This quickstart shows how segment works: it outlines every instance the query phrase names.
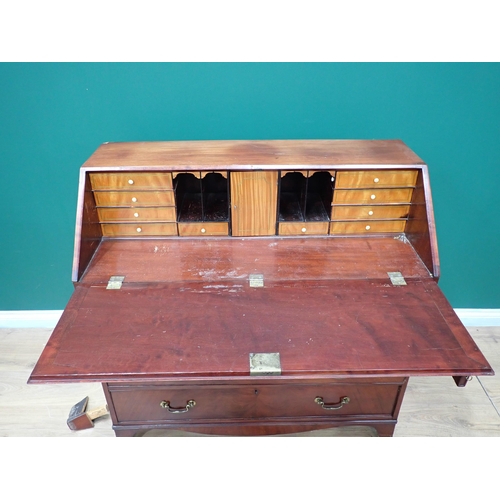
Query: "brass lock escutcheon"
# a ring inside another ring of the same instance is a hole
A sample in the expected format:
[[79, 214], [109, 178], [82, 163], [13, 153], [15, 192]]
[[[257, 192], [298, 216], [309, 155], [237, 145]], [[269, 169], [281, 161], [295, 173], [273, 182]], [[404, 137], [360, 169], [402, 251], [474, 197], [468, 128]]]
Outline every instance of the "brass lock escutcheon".
[[325, 410], [337, 410], [341, 409], [344, 405], [346, 405], [350, 402], [350, 398], [346, 396], [341, 398], [339, 403], [333, 404], [329, 404], [325, 403], [322, 397], [316, 397], [314, 401], [319, 405]]
[[185, 413], [187, 412], [196, 405], [196, 404], [195, 400], [188, 400], [187, 403], [185, 407], [179, 408], [174, 408], [170, 406], [170, 401], [162, 401], [160, 404], [161, 407], [168, 410], [168, 412], [173, 413]]

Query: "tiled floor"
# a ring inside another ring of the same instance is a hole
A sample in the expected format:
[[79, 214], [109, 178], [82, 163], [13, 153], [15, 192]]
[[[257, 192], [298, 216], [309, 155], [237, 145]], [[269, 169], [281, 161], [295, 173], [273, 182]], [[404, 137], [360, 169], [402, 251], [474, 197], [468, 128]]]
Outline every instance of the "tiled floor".
[[[66, 423], [72, 405], [89, 395], [89, 409], [106, 404], [100, 384], [68, 384], [30, 385], [26, 383], [32, 369], [51, 333], [51, 329], [0, 329], [0, 436], [34, 437], [39, 436], [82, 437], [109, 437], [114, 436], [109, 415], [96, 419], [94, 428], [75, 432], [69, 430]], [[500, 436], [500, 376], [472, 378], [465, 388], [457, 388], [451, 377], [415, 377], [410, 380], [403, 403], [395, 433], [396, 437], [415, 436]], [[469, 331], [495, 371], [500, 375], [500, 327], [468, 327]], [[375, 435], [372, 429], [360, 427], [305, 433], [304, 436], [335, 436]], [[171, 435], [185, 435], [185, 433], [171, 433]]]

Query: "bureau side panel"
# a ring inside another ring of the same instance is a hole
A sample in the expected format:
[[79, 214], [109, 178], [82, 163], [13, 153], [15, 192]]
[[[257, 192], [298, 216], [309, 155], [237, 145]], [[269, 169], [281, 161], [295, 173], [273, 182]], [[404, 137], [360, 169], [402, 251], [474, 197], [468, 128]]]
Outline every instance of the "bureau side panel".
[[72, 281], [75, 282], [79, 281], [86, 269], [102, 239], [102, 233], [99, 221], [95, 202], [89, 178], [86, 172], [82, 168], [80, 175], [76, 222], [74, 253], [72, 275]]
[[417, 179], [417, 183], [413, 193], [409, 215], [406, 227], [406, 236], [419, 256], [434, 278], [437, 280], [440, 274], [436, 232], [434, 218], [431, 194], [427, 168], [423, 167], [419, 172]]

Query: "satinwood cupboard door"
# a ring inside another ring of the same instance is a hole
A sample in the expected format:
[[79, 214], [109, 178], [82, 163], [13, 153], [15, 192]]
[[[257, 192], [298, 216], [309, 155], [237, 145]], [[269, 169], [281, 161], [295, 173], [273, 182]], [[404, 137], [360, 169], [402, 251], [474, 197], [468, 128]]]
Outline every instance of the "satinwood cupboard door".
[[278, 171], [240, 172], [231, 172], [231, 200], [232, 236], [261, 236], [274, 235], [276, 231], [277, 185]]

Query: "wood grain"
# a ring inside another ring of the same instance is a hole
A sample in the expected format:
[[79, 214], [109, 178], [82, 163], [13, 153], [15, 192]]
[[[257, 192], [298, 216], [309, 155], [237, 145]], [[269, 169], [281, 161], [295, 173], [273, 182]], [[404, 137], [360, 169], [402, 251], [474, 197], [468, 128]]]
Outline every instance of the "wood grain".
[[84, 164], [85, 169], [102, 168], [122, 170], [129, 167], [146, 168], [151, 170], [168, 168], [174, 170], [225, 170], [229, 166], [238, 166], [241, 170], [254, 169], [256, 164], [263, 169], [275, 169], [277, 165], [300, 166], [299, 170], [309, 170], [312, 164], [317, 168], [324, 165], [328, 169], [336, 165], [392, 165], [397, 166], [420, 165], [425, 163], [400, 140], [273, 140], [269, 141], [192, 141], [107, 143], [100, 146], [97, 150]]
[[256, 172], [237, 172], [230, 173], [231, 193], [232, 236], [261, 236], [274, 235], [276, 231], [277, 196], [278, 171]]
[[216, 383], [218, 377], [249, 377], [249, 352], [280, 352], [282, 377], [354, 376], [467, 375], [492, 373], [488, 364], [433, 281], [408, 281], [408, 286], [391, 286], [387, 281], [339, 280], [332, 282], [301, 281], [287, 285], [267, 280], [263, 288], [252, 288], [242, 282], [159, 284], [124, 284], [120, 290], [108, 290], [103, 286], [78, 286], [29, 380], [38, 382], [77, 381], [102, 381], [188, 377], [209, 377]]

